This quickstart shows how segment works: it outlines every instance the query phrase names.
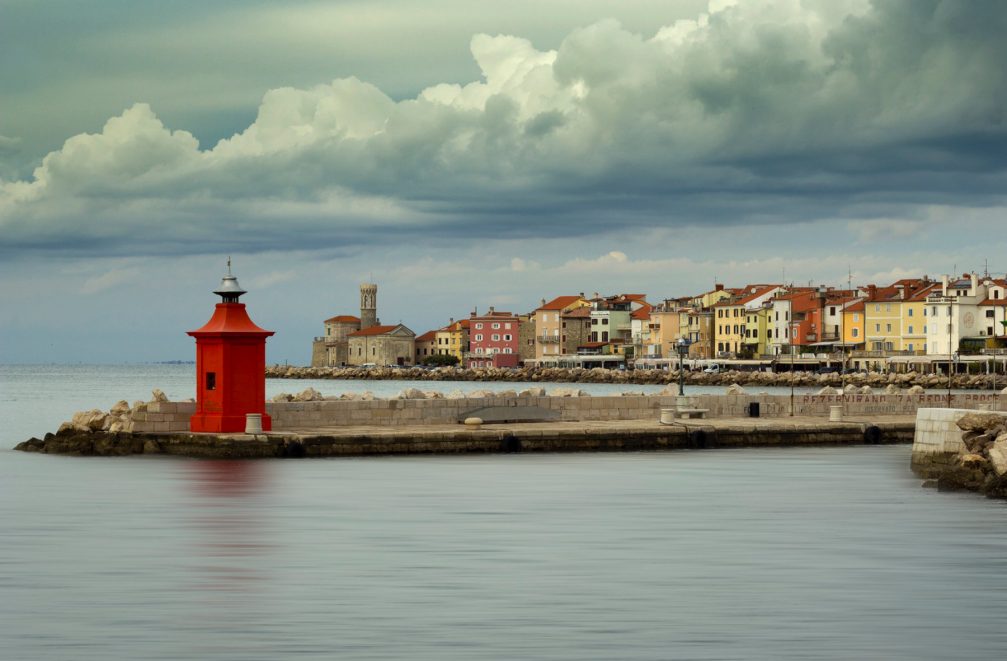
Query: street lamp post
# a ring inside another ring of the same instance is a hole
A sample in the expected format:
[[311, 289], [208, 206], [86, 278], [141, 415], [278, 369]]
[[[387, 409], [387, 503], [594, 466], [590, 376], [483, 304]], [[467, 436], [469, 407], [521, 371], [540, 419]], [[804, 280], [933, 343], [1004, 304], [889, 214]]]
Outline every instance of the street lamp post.
[[947, 408], [951, 408], [951, 396], [953, 373], [954, 360], [953, 347], [953, 309], [954, 298], [948, 299], [948, 322], [947, 326], [948, 332], [948, 381]]
[[689, 348], [689, 341], [682, 337], [680, 337], [676, 343], [676, 348], [679, 358], [679, 396], [684, 396], [684, 360]]

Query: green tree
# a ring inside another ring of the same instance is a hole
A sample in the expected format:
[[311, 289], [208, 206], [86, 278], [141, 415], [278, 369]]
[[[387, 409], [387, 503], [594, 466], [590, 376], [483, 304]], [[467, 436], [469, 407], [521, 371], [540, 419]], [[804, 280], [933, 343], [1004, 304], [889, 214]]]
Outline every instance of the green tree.
[[448, 355], [438, 354], [425, 357], [422, 361], [422, 365], [435, 366], [456, 366], [459, 362], [457, 357], [453, 355]]

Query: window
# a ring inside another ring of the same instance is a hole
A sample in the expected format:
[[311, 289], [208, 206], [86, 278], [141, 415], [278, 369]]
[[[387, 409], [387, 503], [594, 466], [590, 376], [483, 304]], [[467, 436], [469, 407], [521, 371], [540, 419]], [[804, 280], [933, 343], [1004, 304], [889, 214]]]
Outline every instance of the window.
[[504, 348], [503, 351], [504, 354], [511, 354], [512, 352], [511, 348], [507, 347], [509, 348]]
[[875, 310], [876, 312], [880, 312], [880, 304], [875, 304]]
[[372, 347], [372, 356], [375, 356], [376, 354], [376, 347]]
[[601, 319], [603, 320], [601, 321], [602, 325], [608, 325], [609, 323], [609, 319], [610, 318], [606, 317]]
[[[511, 329], [511, 323], [505, 323], [504, 326], [504, 328], [508, 330]], [[556, 316], [558, 317], [558, 315]], [[558, 320], [558, 318], [556, 319]]]
[[603, 331], [605, 332], [602, 332], [602, 340], [603, 342], [607, 342], [609, 338], [609, 335], [607, 331]]
[[512, 335], [508, 334], [506, 334], [503, 336], [503, 340], [506, 341], [512, 341]]
[[475, 337], [475, 341], [480, 342], [483, 340], [483, 335], [481, 334], [476, 334]]
[[853, 320], [854, 322], [858, 322], [860, 320], [860, 316], [859, 313], [854, 313], [853, 316]]
[[216, 389], [216, 372], [207, 372], [205, 376], [206, 385], [205, 388], [207, 391]]
[[477, 347], [476, 350], [476, 354], [481, 355], [483, 354], [483, 348], [481, 347]]
[[908, 308], [908, 316], [910, 317], [914, 316], [914, 311], [912, 307]]
[[597, 318], [592, 318], [591, 321], [591, 325], [598, 325], [599, 321]]
[[[909, 325], [908, 328], [908, 333], [913, 335], [914, 329], [913, 325]], [[910, 345], [910, 349], [911, 351], [911, 347]]]
[[876, 324], [876, 332], [880, 332], [880, 323]]
[[886, 304], [886, 312], [890, 312], [891, 310], [891, 304]]
[[892, 329], [892, 325], [889, 323], [887, 324], [886, 325], [886, 332], [891, 333]]
[[994, 316], [994, 310], [990, 309], [985, 312], [985, 316], [988, 318], [993, 318]]
[[478, 330], [480, 330], [483, 328], [483, 324], [481, 322], [475, 324], [475, 328]]
[[857, 328], [853, 328], [851, 334], [853, 338], [855, 338], [859, 337], [859, 329]]
[[492, 328], [495, 329], [500, 329], [501, 325], [499, 324], [501, 323], [495, 322], [492, 324]]
[[492, 341], [499, 341], [500, 339], [500, 335], [498, 334], [492, 334], [491, 339], [492, 337]]

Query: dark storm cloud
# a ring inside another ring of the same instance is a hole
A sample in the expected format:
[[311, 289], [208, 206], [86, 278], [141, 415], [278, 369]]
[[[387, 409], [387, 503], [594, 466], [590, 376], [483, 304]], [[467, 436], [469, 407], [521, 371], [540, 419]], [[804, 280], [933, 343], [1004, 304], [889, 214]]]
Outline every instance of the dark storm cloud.
[[837, 11], [837, 3], [746, 3], [721, 9], [694, 22], [677, 22], [648, 39], [607, 20], [570, 33], [555, 51], [539, 51], [523, 38], [476, 36], [470, 47], [484, 79], [471, 85], [436, 84], [414, 98], [398, 102], [373, 85], [351, 78], [305, 89], [279, 88], [266, 93], [252, 126], [204, 151], [189, 132], [168, 130], [149, 106], [137, 105], [108, 122], [100, 134], [76, 136], [44, 159], [32, 178], [0, 184], [0, 245], [4, 251], [79, 250], [90, 253], [216, 251], [238, 239], [247, 250], [314, 248], [425, 239], [578, 236], [637, 228], [796, 222], [877, 212], [913, 218], [925, 204], [973, 207], [1002, 205], [1007, 161], [1007, 92], [1002, 71], [1007, 10], [1000, 2], [903, 1]]

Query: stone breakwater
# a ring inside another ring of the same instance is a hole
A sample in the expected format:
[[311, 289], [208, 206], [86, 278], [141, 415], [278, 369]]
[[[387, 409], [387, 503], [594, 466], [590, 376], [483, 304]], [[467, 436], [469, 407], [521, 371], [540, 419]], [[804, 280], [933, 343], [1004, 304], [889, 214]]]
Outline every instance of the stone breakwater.
[[904, 443], [912, 437], [913, 421], [889, 422], [833, 422], [805, 419], [790, 421], [715, 421], [692, 424], [663, 425], [650, 421], [503, 424], [473, 429], [466, 426], [439, 426], [422, 428], [322, 430], [302, 433], [239, 434], [135, 433], [97, 431], [81, 432], [70, 429], [17, 445], [18, 451], [85, 456], [164, 455], [224, 459], [328, 457], [407, 454], [635, 451], [852, 444]]
[[[648, 385], [677, 384], [679, 376], [677, 371], [649, 370], [623, 370], [568, 368], [466, 369], [453, 367], [430, 369], [421, 368], [299, 367], [275, 365], [266, 367], [266, 378], [447, 381], [596, 383]], [[836, 387], [844, 384], [858, 388], [885, 388], [889, 386], [906, 389], [916, 386], [925, 389], [947, 388], [947, 376], [911, 372], [892, 374], [862, 372], [843, 376], [834, 373], [784, 372], [777, 373], [739, 370], [727, 370], [714, 375], [698, 371], [685, 371], [685, 383], [692, 385], [725, 386], [736, 384], [751, 387], [765, 386], [786, 387]], [[1002, 389], [1007, 380], [1002, 374], [995, 381], [992, 375], [973, 375], [963, 374], [952, 377], [953, 389]]]
[[[912, 467], [915, 472], [929, 481], [925, 484], [944, 490], [964, 490], [975, 491], [994, 498], [1007, 498], [1007, 414], [991, 412], [976, 412], [968, 413], [960, 411], [950, 419], [944, 421], [940, 428], [917, 431], [914, 447]], [[922, 438], [928, 431], [932, 434], [937, 433], [944, 437], [936, 439], [935, 447], [927, 448], [927, 439]]]

